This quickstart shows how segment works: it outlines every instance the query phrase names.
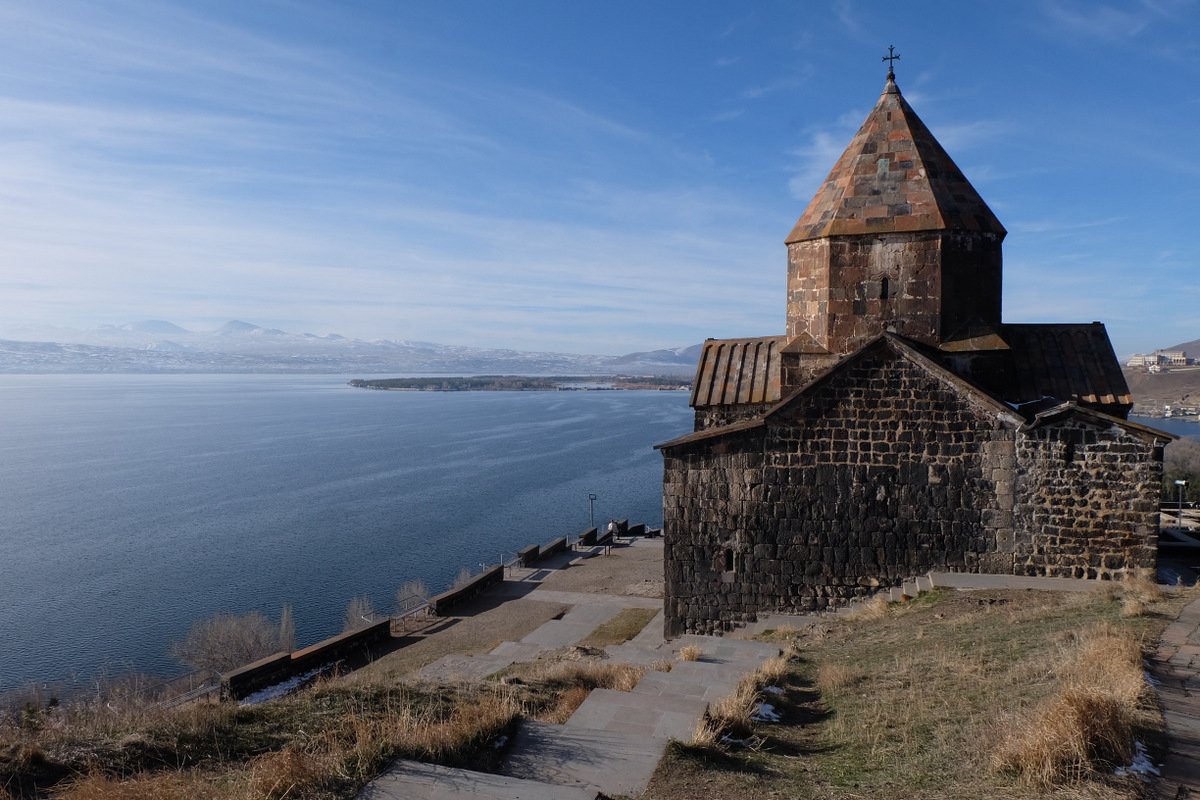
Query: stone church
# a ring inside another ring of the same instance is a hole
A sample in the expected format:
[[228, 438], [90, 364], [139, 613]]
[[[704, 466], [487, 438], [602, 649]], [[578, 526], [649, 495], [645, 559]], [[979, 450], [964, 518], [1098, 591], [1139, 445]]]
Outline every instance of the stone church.
[[663, 444], [666, 634], [721, 632], [767, 611], [802, 612], [837, 605], [931, 570], [1104, 578], [1155, 566], [1163, 447], [1173, 436], [1126, 420], [1133, 401], [1103, 324], [1011, 324], [1001, 318], [1003, 225], [902, 96], [890, 69], [882, 95], [787, 237], [786, 334], [705, 342], [691, 395], [696, 431]]

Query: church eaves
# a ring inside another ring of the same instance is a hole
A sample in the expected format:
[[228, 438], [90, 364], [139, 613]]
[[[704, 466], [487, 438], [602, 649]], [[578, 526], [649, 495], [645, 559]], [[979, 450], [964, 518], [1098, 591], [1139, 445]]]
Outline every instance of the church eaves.
[[882, 95], [788, 236], [786, 243], [844, 235], [941, 230], [957, 230], [994, 233], [1002, 238], [1007, 231], [903, 97], [890, 75]]

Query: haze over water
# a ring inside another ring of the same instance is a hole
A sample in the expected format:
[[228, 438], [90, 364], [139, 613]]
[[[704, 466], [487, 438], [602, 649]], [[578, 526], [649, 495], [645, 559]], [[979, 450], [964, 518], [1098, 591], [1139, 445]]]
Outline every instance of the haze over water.
[[379, 611], [390, 611], [396, 587], [408, 579], [421, 578], [435, 592], [445, 587], [463, 565], [475, 570], [523, 547], [588, 527], [588, 492], [597, 494], [596, 522], [622, 516], [656, 525], [661, 523], [661, 457], [651, 445], [691, 430], [691, 411], [682, 392], [434, 393], [384, 392], [351, 389], [337, 376], [0, 376], [0, 655], [0, 689], [130, 670], [166, 676], [183, 670], [166, 655], [168, 643], [183, 636], [193, 620], [220, 611], [260, 611], [275, 620], [283, 603], [294, 607], [301, 646], [338, 632], [347, 599], [368, 594]]

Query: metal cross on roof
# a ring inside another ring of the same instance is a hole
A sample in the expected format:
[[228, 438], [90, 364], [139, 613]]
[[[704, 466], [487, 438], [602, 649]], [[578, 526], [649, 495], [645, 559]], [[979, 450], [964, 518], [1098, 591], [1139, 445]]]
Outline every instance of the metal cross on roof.
[[901, 59], [900, 55], [894, 53], [894, 46], [889, 45], [889, 54], [882, 57], [882, 61], [888, 61], [889, 65], [887, 78], [892, 81], [895, 77], [893, 67], [893, 61]]

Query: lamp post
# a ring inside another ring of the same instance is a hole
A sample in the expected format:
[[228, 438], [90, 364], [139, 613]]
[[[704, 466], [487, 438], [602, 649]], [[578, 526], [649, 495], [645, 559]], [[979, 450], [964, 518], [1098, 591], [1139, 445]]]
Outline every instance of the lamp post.
[[1184, 490], [1187, 484], [1187, 480], [1174, 480], [1175, 485], [1179, 487], [1178, 502], [1178, 508], [1177, 525], [1182, 531], [1182, 515]]
[[595, 493], [588, 493], [589, 509], [589, 528], [594, 528], [594, 502], [599, 498]]

